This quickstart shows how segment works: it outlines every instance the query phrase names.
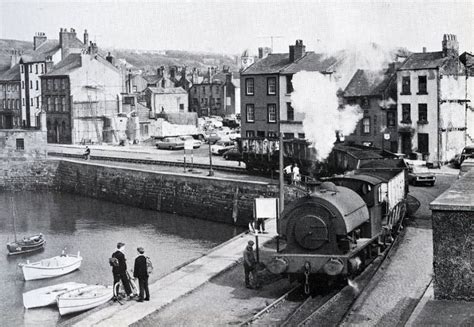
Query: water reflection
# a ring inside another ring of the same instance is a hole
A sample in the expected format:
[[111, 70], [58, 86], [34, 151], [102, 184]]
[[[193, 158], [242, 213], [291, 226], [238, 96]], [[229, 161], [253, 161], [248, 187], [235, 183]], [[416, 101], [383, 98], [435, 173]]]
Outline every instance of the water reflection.
[[[41, 232], [45, 235], [47, 243], [44, 251], [28, 255], [9, 257], [5, 246], [0, 268], [0, 286], [3, 291], [0, 296], [0, 308], [3, 326], [55, 326], [59, 318], [56, 307], [23, 310], [21, 293], [37, 288], [69, 281], [91, 283], [112, 284], [111, 268], [107, 262], [118, 241], [125, 242], [129, 268], [133, 263], [137, 246], [143, 246], [154, 262], [155, 270], [150, 279], [151, 283], [181, 264], [199, 256], [214, 246], [238, 234], [240, 230], [232, 226], [131, 207], [68, 194], [23, 192], [13, 194], [17, 215], [16, 225], [19, 237]], [[35, 261], [57, 255], [65, 248], [71, 253], [81, 252], [84, 259], [80, 270], [70, 274], [52, 279], [24, 282], [18, 263], [28, 260]], [[9, 194], [2, 193], [0, 197], [0, 240], [4, 245], [13, 238], [13, 222]]]

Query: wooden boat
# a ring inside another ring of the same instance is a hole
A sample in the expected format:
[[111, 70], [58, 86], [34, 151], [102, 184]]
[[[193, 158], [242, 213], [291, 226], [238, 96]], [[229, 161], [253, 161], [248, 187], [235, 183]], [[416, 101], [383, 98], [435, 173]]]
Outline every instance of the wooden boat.
[[16, 224], [16, 212], [12, 196], [10, 198], [12, 209], [13, 224], [14, 234], [14, 241], [7, 243], [7, 248], [9, 252], [8, 255], [14, 255], [32, 252], [37, 251], [43, 249], [46, 241], [42, 233], [26, 237], [20, 240], [17, 239]]
[[63, 295], [58, 296], [57, 301], [60, 315], [64, 315], [77, 312], [88, 310], [96, 307], [102, 304], [107, 302], [113, 298], [113, 288], [101, 285], [89, 285], [84, 287], [61, 294]]
[[57, 297], [62, 294], [69, 291], [77, 289], [88, 285], [83, 283], [67, 282], [63, 283], [45, 287], [36, 289], [23, 293], [23, 303], [25, 308], [27, 309], [46, 306], [58, 303], [57, 302]]
[[21, 266], [23, 273], [25, 281], [32, 280], [50, 278], [67, 274], [79, 268], [82, 261], [79, 251], [77, 255], [68, 255], [64, 253], [59, 256], [56, 256], [52, 258], [44, 259], [40, 261], [32, 263], [28, 261], [24, 264], [18, 264]]
[[34, 235], [17, 240], [15, 236], [15, 241], [7, 243], [7, 248], [9, 252], [8, 255], [14, 255], [27, 253], [37, 251], [43, 249], [46, 242], [44, 237], [42, 233]]

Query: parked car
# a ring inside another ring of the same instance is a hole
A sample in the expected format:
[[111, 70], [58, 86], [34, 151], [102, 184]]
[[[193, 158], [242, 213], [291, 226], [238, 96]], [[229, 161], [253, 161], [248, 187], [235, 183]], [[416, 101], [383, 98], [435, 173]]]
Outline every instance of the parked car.
[[187, 136], [182, 136], [180, 137], [183, 142], [185, 142], [189, 140], [193, 142], [193, 148], [196, 149], [201, 147], [202, 143], [200, 140], [195, 139], [190, 135], [185, 135]]
[[221, 137], [218, 133], [214, 132], [212, 132], [210, 133], [205, 135], [205, 139], [206, 143], [214, 144], [220, 140], [221, 138]]
[[471, 170], [474, 169], [474, 158], [469, 158], [465, 160], [464, 160], [460, 167], [458, 178], [460, 178], [466, 174]]
[[225, 160], [234, 161], [243, 161], [242, 153], [239, 151], [238, 147], [234, 147], [230, 149], [223, 153], [223, 157]]
[[410, 184], [415, 185], [421, 184], [425, 183], [432, 186], [435, 184], [436, 177], [435, 176], [432, 172], [430, 172], [428, 168], [424, 166], [413, 166], [413, 165], [409, 167], [408, 174], [408, 180]]
[[472, 146], [467, 146], [462, 150], [461, 154], [456, 156], [455, 159], [454, 163], [456, 167], [460, 167], [464, 160], [468, 158], [474, 158], [474, 146], [470, 145]]
[[213, 145], [211, 147], [211, 153], [215, 155], [221, 155], [228, 150], [234, 147], [235, 147], [235, 143], [232, 141], [226, 141], [220, 140]]
[[184, 141], [178, 137], [166, 137], [157, 141], [155, 144], [158, 149], [167, 149], [171, 150], [180, 149], [184, 149]]

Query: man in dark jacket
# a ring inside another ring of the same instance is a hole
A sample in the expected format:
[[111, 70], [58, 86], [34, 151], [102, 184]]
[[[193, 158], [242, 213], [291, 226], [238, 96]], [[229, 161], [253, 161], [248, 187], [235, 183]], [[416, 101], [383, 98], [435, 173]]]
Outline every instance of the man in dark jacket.
[[129, 280], [127, 274], [127, 268], [126, 259], [124, 253], [125, 248], [125, 244], [120, 241], [117, 245], [117, 251], [112, 254], [112, 257], [118, 259], [118, 266], [113, 266], [112, 270], [114, 279], [114, 285], [121, 280], [123, 284], [126, 294], [130, 300], [132, 293]]
[[[243, 256], [243, 260], [245, 276], [245, 284], [247, 288], [256, 288], [260, 288], [256, 269], [257, 263], [255, 255], [253, 248], [254, 242], [251, 240], [249, 240], [246, 248], [244, 251]], [[254, 287], [250, 284], [250, 275], [251, 273], [254, 284]]]
[[144, 254], [144, 247], [137, 247], [138, 256], [135, 260], [134, 271], [134, 277], [138, 278], [139, 284], [139, 297], [137, 300], [138, 302], [149, 301], [150, 297], [148, 285], [148, 278], [149, 278], [147, 266], [147, 260]]

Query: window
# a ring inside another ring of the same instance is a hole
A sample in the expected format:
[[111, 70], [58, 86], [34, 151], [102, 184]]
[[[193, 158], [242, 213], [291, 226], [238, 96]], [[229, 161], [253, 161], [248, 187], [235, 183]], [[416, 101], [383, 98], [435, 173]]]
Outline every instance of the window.
[[255, 137], [255, 132], [250, 130], [246, 131], [246, 137]]
[[267, 94], [270, 95], [275, 95], [276, 93], [276, 78], [274, 77], [271, 77], [267, 78]]
[[41, 74], [45, 73], [44, 72], [44, 66], [45, 65], [41, 64]]
[[425, 76], [418, 76], [418, 94], [427, 94], [427, 77]]
[[298, 133], [298, 138], [301, 139], [305, 139], [305, 133]]
[[3, 84], [1, 84], [1, 90], [4, 91], [5, 91], [5, 85]]
[[54, 90], [58, 90], [60, 87], [60, 81], [59, 79], [55, 79], [54, 82]]
[[254, 79], [252, 78], [247, 78], [245, 81], [245, 89], [246, 95], [254, 95]]
[[387, 111], [387, 127], [395, 127], [396, 123], [396, 111]]
[[7, 84], [7, 92], [11, 90], [9, 89], [11, 89], [10, 84]]
[[39, 88], [39, 82], [37, 79], [36, 84], [36, 90], [40, 89]]
[[22, 86], [22, 89], [26, 88], [25, 87], [25, 82], [23, 81], [21, 82]]
[[36, 97], [36, 107], [39, 108], [39, 97], [40, 96]]
[[268, 138], [277, 138], [278, 136], [276, 132], [270, 131], [268, 133]]
[[66, 100], [64, 96], [62, 97], [61, 98], [61, 107], [63, 111], [67, 111], [66, 108]]
[[30, 98], [30, 106], [33, 106], [33, 98]]
[[124, 97], [123, 99], [123, 103], [126, 104], [130, 105], [134, 105], [134, 97]]
[[19, 150], [24, 150], [24, 140], [23, 138], [19, 138], [17, 139], [16, 140], [16, 149]]
[[17, 99], [16, 98], [15, 109], [19, 109], [20, 105], [20, 101], [21, 100]]
[[411, 123], [411, 109], [410, 104], [402, 104], [402, 123]]
[[47, 97], [46, 107], [46, 111], [50, 111], [52, 110], [51, 97]]
[[38, 74], [38, 64], [35, 64], [35, 73]]
[[196, 106], [198, 106], [199, 102], [197, 98], [193, 98], [193, 104]]
[[257, 131], [257, 137], [259, 137], [264, 138], [265, 136], [265, 131]]
[[180, 111], [184, 111], [184, 104], [180, 103], [179, 105], [179, 109]]
[[48, 79], [47, 82], [47, 88], [48, 90], [52, 90], [53, 88], [53, 81], [52, 79]]
[[292, 75], [287, 75], [286, 78], [286, 93], [289, 94], [293, 92], [292, 77]]
[[[66, 81], [65, 79], [61, 79], [60, 82], [61, 89], [64, 90], [66, 89]], [[134, 86], [134, 92], [136, 92], [136, 86]]]
[[22, 98], [22, 106], [25, 106], [25, 98]]
[[269, 104], [267, 105], [268, 117], [268, 123], [276, 123], [277, 118], [276, 109], [276, 104]]
[[29, 72], [32, 73], [32, 65], [29, 65]]
[[255, 120], [255, 109], [253, 104], [246, 104], [246, 118], [247, 122], [254, 122]]
[[418, 133], [418, 152], [421, 153], [429, 153], [429, 135], [426, 133]]
[[56, 111], [59, 110], [59, 106], [58, 101], [59, 100], [58, 97], [54, 97], [54, 109], [52, 110]]
[[294, 133], [284, 133], [284, 139], [293, 139], [294, 137]]
[[2, 108], [5, 109], [6, 107], [6, 99], [3, 99], [2, 102]]
[[427, 104], [420, 104], [422, 103], [418, 104], [418, 123], [426, 123], [428, 122], [427, 115]]
[[24, 73], [24, 65], [20, 65], [21, 71], [21, 73]]
[[30, 80], [30, 89], [33, 89], [33, 81]]
[[365, 134], [369, 134], [370, 132], [370, 117], [365, 117], [364, 119], [363, 117], [362, 126], [362, 132]]
[[402, 77], [402, 93], [400, 94], [404, 94], [408, 95], [411, 94], [410, 91], [410, 76], [405, 76], [407, 77]]
[[369, 98], [365, 97], [362, 97], [361, 100], [361, 107], [364, 108], [369, 108], [370, 105]]
[[287, 102], [287, 120], [289, 121], [293, 121], [294, 119], [294, 111], [293, 107], [292, 107], [290, 102]]

